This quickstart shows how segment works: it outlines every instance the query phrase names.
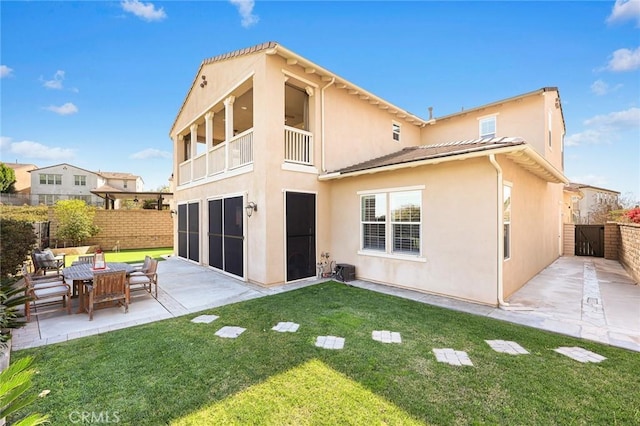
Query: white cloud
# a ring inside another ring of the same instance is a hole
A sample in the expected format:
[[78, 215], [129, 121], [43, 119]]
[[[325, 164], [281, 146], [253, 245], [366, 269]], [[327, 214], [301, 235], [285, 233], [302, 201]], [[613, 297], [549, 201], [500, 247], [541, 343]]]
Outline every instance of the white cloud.
[[70, 160], [74, 158], [74, 151], [71, 149], [56, 147], [51, 147], [32, 141], [23, 141], [15, 142], [9, 137], [2, 136], [0, 139], [0, 152], [2, 152], [2, 156], [5, 157], [10, 154], [26, 159], [35, 159], [53, 161], [57, 161]]
[[598, 96], [602, 96], [615, 91], [619, 89], [624, 86], [622, 84], [618, 84], [612, 87], [607, 83], [602, 80], [596, 80], [590, 87], [591, 91]]
[[640, 27], [640, 0], [616, 0], [613, 8], [611, 13], [607, 19], [607, 23], [611, 23], [629, 20], [636, 20], [636, 25]]
[[74, 114], [78, 112], [78, 108], [72, 103], [68, 102], [60, 106], [56, 106], [52, 105], [48, 107], [45, 108], [45, 109], [56, 113], [60, 115], [69, 115]]
[[65, 72], [62, 70], [57, 70], [53, 76], [54, 77], [50, 80], [43, 80], [43, 86], [50, 89], [61, 90], [63, 87], [63, 83], [65, 75]]
[[253, 14], [253, 9], [255, 5], [255, 0], [229, 0], [232, 5], [236, 6], [240, 15], [242, 19], [240, 24], [244, 27], [247, 28], [255, 24], [259, 21], [259, 17]]
[[640, 68], [640, 46], [634, 50], [624, 48], [614, 51], [610, 60], [605, 68], [608, 70], [616, 72], [631, 71]]
[[162, 151], [157, 149], [151, 148], [146, 149], [130, 155], [129, 159], [141, 159], [162, 158], [171, 158], [171, 153], [166, 151]]
[[9, 77], [13, 75], [13, 69], [5, 65], [0, 65], [0, 78], [2, 78]]
[[577, 146], [587, 144], [593, 144], [610, 143], [619, 139], [621, 134], [628, 131], [640, 131], [640, 108], [633, 107], [626, 110], [595, 116], [584, 121], [585, 130], [581, 132], [570, 135], [565, 138], [565, 146]]
[[146, 4], [137, 0], [124, 0], [120, 3], [124, 11], [131, 13], [140, 18], [148, 22], [156, 21], [160, 21], [164, 20], [167, 16], [163, 8], [156, 9], [156, 6], [150, 2]]

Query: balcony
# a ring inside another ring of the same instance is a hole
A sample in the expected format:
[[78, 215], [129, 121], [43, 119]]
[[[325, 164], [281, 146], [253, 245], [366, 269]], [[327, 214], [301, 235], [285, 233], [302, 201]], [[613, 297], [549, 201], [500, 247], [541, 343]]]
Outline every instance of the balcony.
[[178, 185], [185, 185], [205, 178], [211, 176], [224, 173], [253, 163], [253, 129], [251, 128], [235, 136], [230, 140], [215, 146], [204, 153], [192, 159], [187, 160], [179, 164], [178, 171]]
[[313, 166], [313, 134], [307, 131], [285, 126], [285, 162]]

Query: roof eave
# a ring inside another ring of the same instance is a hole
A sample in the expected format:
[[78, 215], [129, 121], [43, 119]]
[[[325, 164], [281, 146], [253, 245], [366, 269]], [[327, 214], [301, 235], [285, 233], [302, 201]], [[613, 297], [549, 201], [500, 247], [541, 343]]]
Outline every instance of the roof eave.
[[482, 157], [492, 154], [497, 155], [504, 154], [524, 168], [539, 177], [547, 181], [554, 183], [568, 183], [568, 179], [527, 144], [513, 146], [472, 151], [461, 154], [449, 155], [421, 160], [401, 163], [350, 172], [335, 172], [319, 176], [319, 181], [325, 181], [376, 173], [423, 166]]

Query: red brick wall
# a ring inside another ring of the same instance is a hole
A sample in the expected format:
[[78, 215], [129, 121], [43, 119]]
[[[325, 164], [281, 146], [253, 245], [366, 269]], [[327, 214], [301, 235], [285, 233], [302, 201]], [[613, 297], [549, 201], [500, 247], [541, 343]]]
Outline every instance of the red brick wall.
[[[98, 245], [105, 251], [111, 251], [118, 244], [120, 249], [131, 249], [150, 248], [173, 247], [173, 220], [168, 210], [139, 210], [97, 210], [94, 219], [94, 224], [100, 228], [100, 233], [84, 242], [85, 245]], [[49, 209], [49, 220], [51, 221], [50, 238], [52, 245], [56, 238], [55, 234], [57, 226], [57, 222], [53, 214], [53, 210]]]

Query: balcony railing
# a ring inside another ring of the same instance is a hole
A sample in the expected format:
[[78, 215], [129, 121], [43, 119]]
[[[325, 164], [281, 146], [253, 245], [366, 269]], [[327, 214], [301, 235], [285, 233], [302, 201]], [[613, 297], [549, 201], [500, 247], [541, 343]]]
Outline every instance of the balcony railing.
[[249, 129], [249, 130], [237, 135], [229, 141], [229, 168], [233, 169], [253, 162], [253, 129]]
[[293, 128], [285, 125], [285, 161], [288, 162], [306, 165], [313, 165], [313, 134], [310, 132]]
[[222, 143], [212, 148], [207, 152], [181, 163], [178, 168], [178, 185], [182, 185], [210, 176], [253, 163], [253, 128], [233, 137], [230, 141]]
[[179, 165], [179, 174], [178, 185], [182, 185], [187, 183], [191, 181], [191, 160], [186, 160]]
[[226, 144], [223, 143], [213, 147], [209, 152], [209, 174], [211, 175], [219, 173], [225, 171], [225, 162]]
[[197, 157], [193, 161], [193, 173], [192, 180], [196, 180], [204, 178], [206, 175], [206, 159], [207, 161], [206, 153], [203, 153]]

